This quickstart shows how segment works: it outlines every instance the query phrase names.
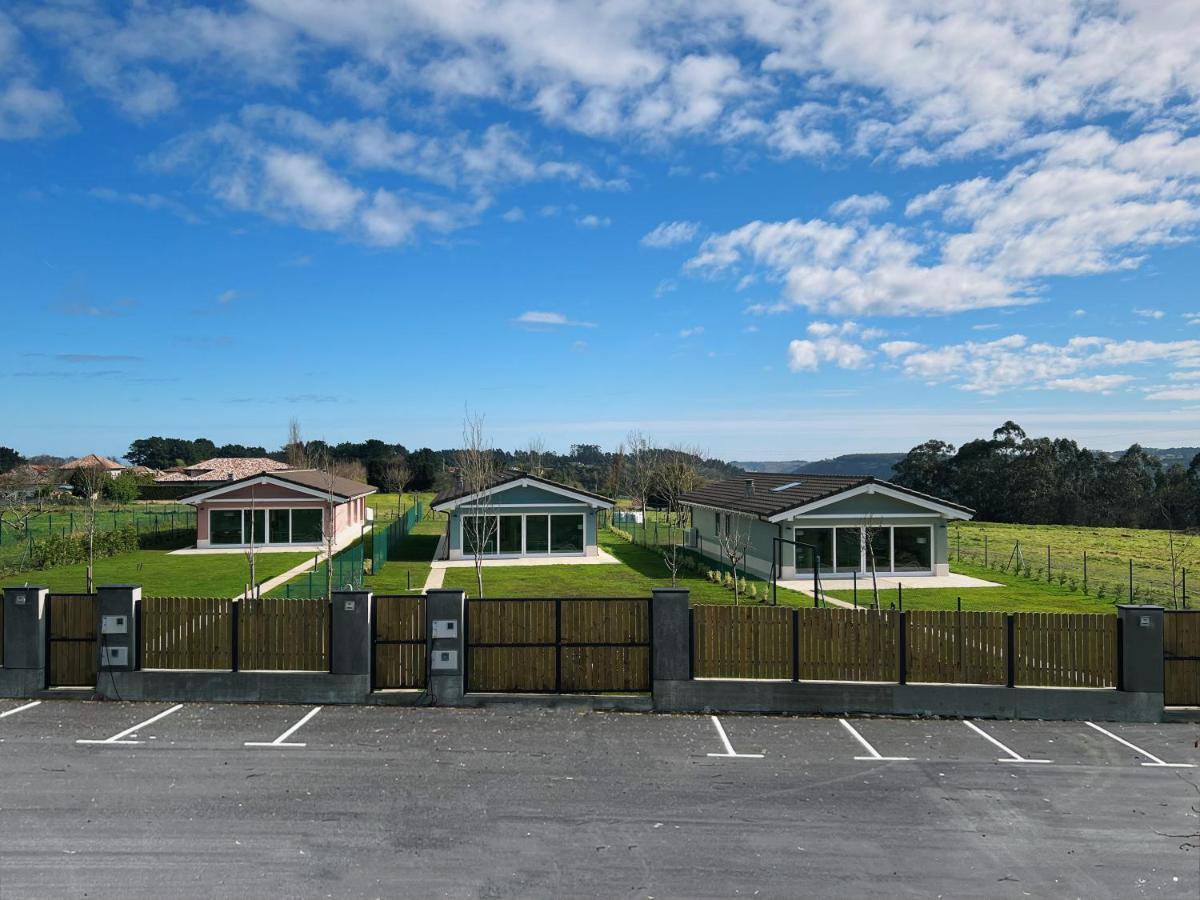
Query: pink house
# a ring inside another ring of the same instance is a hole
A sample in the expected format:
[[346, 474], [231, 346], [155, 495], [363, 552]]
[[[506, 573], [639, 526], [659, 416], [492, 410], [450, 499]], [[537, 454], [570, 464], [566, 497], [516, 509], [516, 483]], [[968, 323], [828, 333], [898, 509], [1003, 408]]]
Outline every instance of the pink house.
[[261, 473], [208, 489], [182, 500], [197, 509], [197, 548], [240, 549], [252, 545], [267, 548], [319, 549], [331, 534], [338, 546], [359, 534], [370, 516], [365, 498], [376, 490], [369, 485], [310, 469], [296, 469]]

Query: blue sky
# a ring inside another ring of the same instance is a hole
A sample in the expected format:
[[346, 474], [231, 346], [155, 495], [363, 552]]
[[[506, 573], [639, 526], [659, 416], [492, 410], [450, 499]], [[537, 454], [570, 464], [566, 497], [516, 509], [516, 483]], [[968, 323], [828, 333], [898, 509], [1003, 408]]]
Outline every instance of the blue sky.
[[135, 4], [15, 1], [0, 11], [0, 293], [9, 340], [0, 383], [0, 442], [30, 453], [121, 452], [134, 437], [162, 434], [279, 446], [294, 415], [310, 437], [453, 446], [466, 408], [482, 413], [497, 445], [618, 443], [631, 428], [733, 459], [810, 459], [844, 452], [905, 449], [931, 436], [961, 443], [1013, 417], [1032, 432], [1065, 435], [1097, 448], [1200, 444], [1200, 21], [1191, 2], [1101, 3], [752, 0], [584, 4], [521, 0], [436, 3], [295, 0]]

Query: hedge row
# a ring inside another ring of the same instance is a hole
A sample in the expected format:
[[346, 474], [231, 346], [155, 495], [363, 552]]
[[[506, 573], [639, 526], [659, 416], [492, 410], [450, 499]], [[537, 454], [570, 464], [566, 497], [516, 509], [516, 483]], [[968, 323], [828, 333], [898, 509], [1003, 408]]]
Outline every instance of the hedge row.
[[[172, 549], [189, 545], [194, 541], [195, 531], [189, 528], [167, 529], [139, 534], [134, 524], [115, 529], [97, 530], [94, 536], [93, 559], [101, 559], [142, 549]], [[69, 534], [53, 534], [32, 543], [29, 556], [26, 560], [0, 568], [0, 574], [11, 574], [26, 568], [40, 570], [63, 566], [86, 563], [88, 558], [88, 543], [86, 532], [77, 531]]]

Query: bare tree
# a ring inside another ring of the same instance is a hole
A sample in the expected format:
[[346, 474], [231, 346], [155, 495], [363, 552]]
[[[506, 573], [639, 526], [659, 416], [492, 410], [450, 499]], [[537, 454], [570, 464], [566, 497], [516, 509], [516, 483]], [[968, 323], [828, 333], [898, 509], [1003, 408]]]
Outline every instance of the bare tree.
[[41, 509], [41, 487], [32, 481], [30, 471], [15, 469], [0, 476], [0, 526], [6, 526], [16, 533], [23, 535], [28, 533], [32, 519]]
[[[255, 531], [256, 492], [255, 486], [251, 484], [250, 505], [250, 515], [249, 538], [246, 545], [245, 551], [248, 567], [249, 583], [246, 597], [254, 597], [256, 588], [256, 554]], [[264, 510], [264, 521], [266, 515]], [[245, 528], [245, 522], [242, 527]]]
[[1168, 560], [1170, 569], [1172, 609], [1186, 608], [1186, 596], [1181, 593], [1184, 585], [1185, 573], [1191, 560], [1193, 545], [1196, 538], [1195, 534], [1168, 529]]
[[648, 498], [655, 485], [657, 456], [650, 439], [639, 431], [635, 430], [629, 433], [626, 439], [627, 454], [625, 467], [630, 494], [641, 510], [645, 527]]
[[332, 470], [332, 464], [325, 450], [319, 450], [310, 460], [312, 467], [321, 473], [326, 496], [322, 516], [322, 540], [324, 548], [326, 571], [326, 597], [332, 597], [334, 585], [334, 568], [333, 563], [337, 541], [336, 511], [338, 503], [335, 488], [336, 476]]
[[739, 564], [741, 565], [744, 579], [746, 559], [751, 548], [751, 533], [753, 518], [737, 512], [724, 514], [724, 526], [718, 536], [722, 554], [729, 562], [733, 575], [733, 581], [735, 605], [740, 603], [740, 587], [738, 573]]
[[875, 541], [876, 536], [887, 532], [886, 526], [880, 526], [872, 515], [868, 515], [860, 533], [860, 541], [866, 552], [872, 580], [872, 587], [873, 605], [876, 610], [880, 608]]
[[498, 523], [488, 491], [497, 479], [499, 472], [496, 455], [484, 432], [484, 416], [467, 412], [464, 417], [463, 430], [463, 447], [455, 453], [461, 487], [469, 501], [462, 506], [461, 518], [464, 543], [469, 545], [475, 564], [478, 597], [484, 597], [483, 562], [490, 542], [498, 542]]
[[625, 479], [625, 451], [624, 444], [619, 444], [614, 454], [609, 479], [609, 491], [614, 501], [614, 506], [610, 515], [615, 514]]
[[403, 503], [404, 492], [412, 478], [412, 471], [406, 458], [402, 456], [396, 456], [383, 466], [383, 487], [385, 491], [397, 493], [397, 518], [402, 517], [404, 512]]
[[308, 469], [314, 464], [307, 451], [306, 445], [303, 439], [299, 420], [293, 416], [289, 422], [289, 432], [285, 450], [286, 462], [292, 469]]
[[95, 538], [97, 531], [97, 515], [99, 501], [104, 484], [109, 476], [101, 467], [78, 467], [72, 476], [72, 485], [81, 493], [84, 500], [86, 512], [85, 521], [85, 532], [87, 551], [86, 582], [86, 593], [94, 593], [94, 558]]
[[543, 473], [543, 458], [545, 454], [545, 443], [543, 438], [539, 436], [529, 440], [525, 452], [527, 470], [529, 474], [540, 477]]
[[660, 494], [666, 506], [666, 518], [668, 546], [662, 553], [672, 579], [672, 587], [676, 584], [678, 572], [682, 562], [679, 545], [675, 540], [675, 529], [679, 530], [681, 539], [687, 510], [682, 503], [683, 496], [701, 486], [702, 481], [697, 464], [699, 453], [691, 448], [675, 447], [660, 453], [654, 468], [655, 478], [651, 488]]
[[344, 459], [342, 460], [333, 460], [329, 466], [329, 471], [336, 476], [359, 482], [365, 484], [367, 477], [366, 465], [358, 459]]

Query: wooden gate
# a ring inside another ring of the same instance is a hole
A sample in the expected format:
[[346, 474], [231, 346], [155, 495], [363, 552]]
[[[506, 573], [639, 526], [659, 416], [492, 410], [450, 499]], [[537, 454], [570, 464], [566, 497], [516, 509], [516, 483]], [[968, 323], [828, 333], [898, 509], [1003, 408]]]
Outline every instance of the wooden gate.
[[640, 692], [650, 690], [650, 598], [595, 598], [495, 599], [468, 599], [466, 614], [466, 683], [468, 691], [561, 692]]
[[426, 601], [424, 596], [381, 595], [374, 598], [373, 652], [373, 689], [425, 688], [426, 684], [427, 654], [426, 621]]
[[1200, 706], [1200, 611], [1169, 610], [1164, 612], [1164, 704], [1170, 706]]
[[47, 642], [48, 682], [50, 687], [95, 687], [98, 669], [97, 602], [95, 594], [50, 594], [48, 600]]

